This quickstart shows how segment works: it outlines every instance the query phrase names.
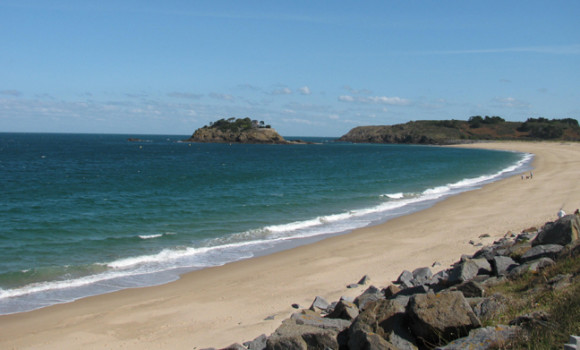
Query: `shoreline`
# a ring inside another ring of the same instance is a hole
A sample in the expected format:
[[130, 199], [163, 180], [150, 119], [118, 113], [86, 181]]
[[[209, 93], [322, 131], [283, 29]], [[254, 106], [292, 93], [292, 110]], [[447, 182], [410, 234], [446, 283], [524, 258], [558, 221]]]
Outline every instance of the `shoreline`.
[[[390, 220], [379, 225], [357, 229], [350, 233], [325, 239], [321, 241], [268, 255], [187, 273], [178, 280], [165, 285], [124, 290], [23, 313], [0, 316], [0, 347], [22, 349], [105, 348], [148, 349], [165, 348], [184, 349], [227, 346], [232, 343], [250, 340], [263, 333], [269, 334], [294, 311], [290, 304], [297, 303], [307, 308], [317, 294], [330, 300], [361, 294], [361, 289], [346, 289], [347, 284], [355, 283], [364, 275], [370, 275], [372, 285], [385, 286], [403, 270], [440, 263], [439, 269], [444, 269], [465, 253], [473, 253], [477, 248], [469, 244], [470, 240], [486, 244], [509, 231], [517, 232], [556, 219], [556, 212], [563, 206], [565, 211], [570, 213], [580, 206], [580, 189], [575, 180], [580, 172], [580, 143], [524, 142], [493, 142], [457, 145], [463, 147], [510, 150], [535, 154], [533, 180], [521, 180], [520, 173], [486, 185], [481, 188], [449, 197], [424, 210]], [[489, 238], [479, 239], [481, 234], [490, 234]]]

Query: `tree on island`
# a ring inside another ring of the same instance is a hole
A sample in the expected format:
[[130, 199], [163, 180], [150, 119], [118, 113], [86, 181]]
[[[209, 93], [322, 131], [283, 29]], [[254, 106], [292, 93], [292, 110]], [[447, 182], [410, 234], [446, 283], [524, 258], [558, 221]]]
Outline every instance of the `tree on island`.
[[232, 117], [227, 119], [222, 118], [203, 127], [203, 128], [208, 129], [216, 129], [225, 132], [239, 132], [253, 129], [266, 128], [271, 128], [271, 125], [265, 125], [264, 121], [251, 120], [250, 118], [236, 118]]

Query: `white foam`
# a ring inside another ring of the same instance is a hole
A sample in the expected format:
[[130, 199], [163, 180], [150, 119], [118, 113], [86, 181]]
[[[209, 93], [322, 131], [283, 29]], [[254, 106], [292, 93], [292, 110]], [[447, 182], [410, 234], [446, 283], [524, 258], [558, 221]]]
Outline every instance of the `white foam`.
[[391, 199], [400, 199], [404, 198], [404, 193], [400, 192], [396, 193], [390, 194], [388, 194], [381, 195], [381, 197], [387, 197]]
[[139, 238], [144, 240], [158, 238], [163, 236], [163, 234], [153, 234], [149, 235], [140, 235], [138, 236]]

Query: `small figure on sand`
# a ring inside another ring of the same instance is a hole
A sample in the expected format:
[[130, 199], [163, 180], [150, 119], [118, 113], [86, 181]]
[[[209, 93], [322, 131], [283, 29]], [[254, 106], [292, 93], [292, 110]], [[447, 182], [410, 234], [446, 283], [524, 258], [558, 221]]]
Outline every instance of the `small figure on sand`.
[[558, 218], [561, 218], [567, 215], [566, 214], [563, 210], [564, 209], [560, 209], [557, 214], [558, 216]]

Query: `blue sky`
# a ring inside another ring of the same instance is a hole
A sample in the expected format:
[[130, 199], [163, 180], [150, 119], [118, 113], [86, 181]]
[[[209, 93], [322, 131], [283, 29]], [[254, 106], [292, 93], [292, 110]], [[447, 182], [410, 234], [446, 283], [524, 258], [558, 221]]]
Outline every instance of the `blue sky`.
[[523, 121], [530, 117], [580, 118], [580, 1], [360, 1], [134, 1], [0, 0], [0, 132], [61, 132], [189, 135], [197, 128], [219, 118], [244, 117], [265, 121], [285, 136], [340, 136], [359, 125], [388, 125], [426, 119], [466, 119], [474, 115], [498, 115], [510, 121]]

